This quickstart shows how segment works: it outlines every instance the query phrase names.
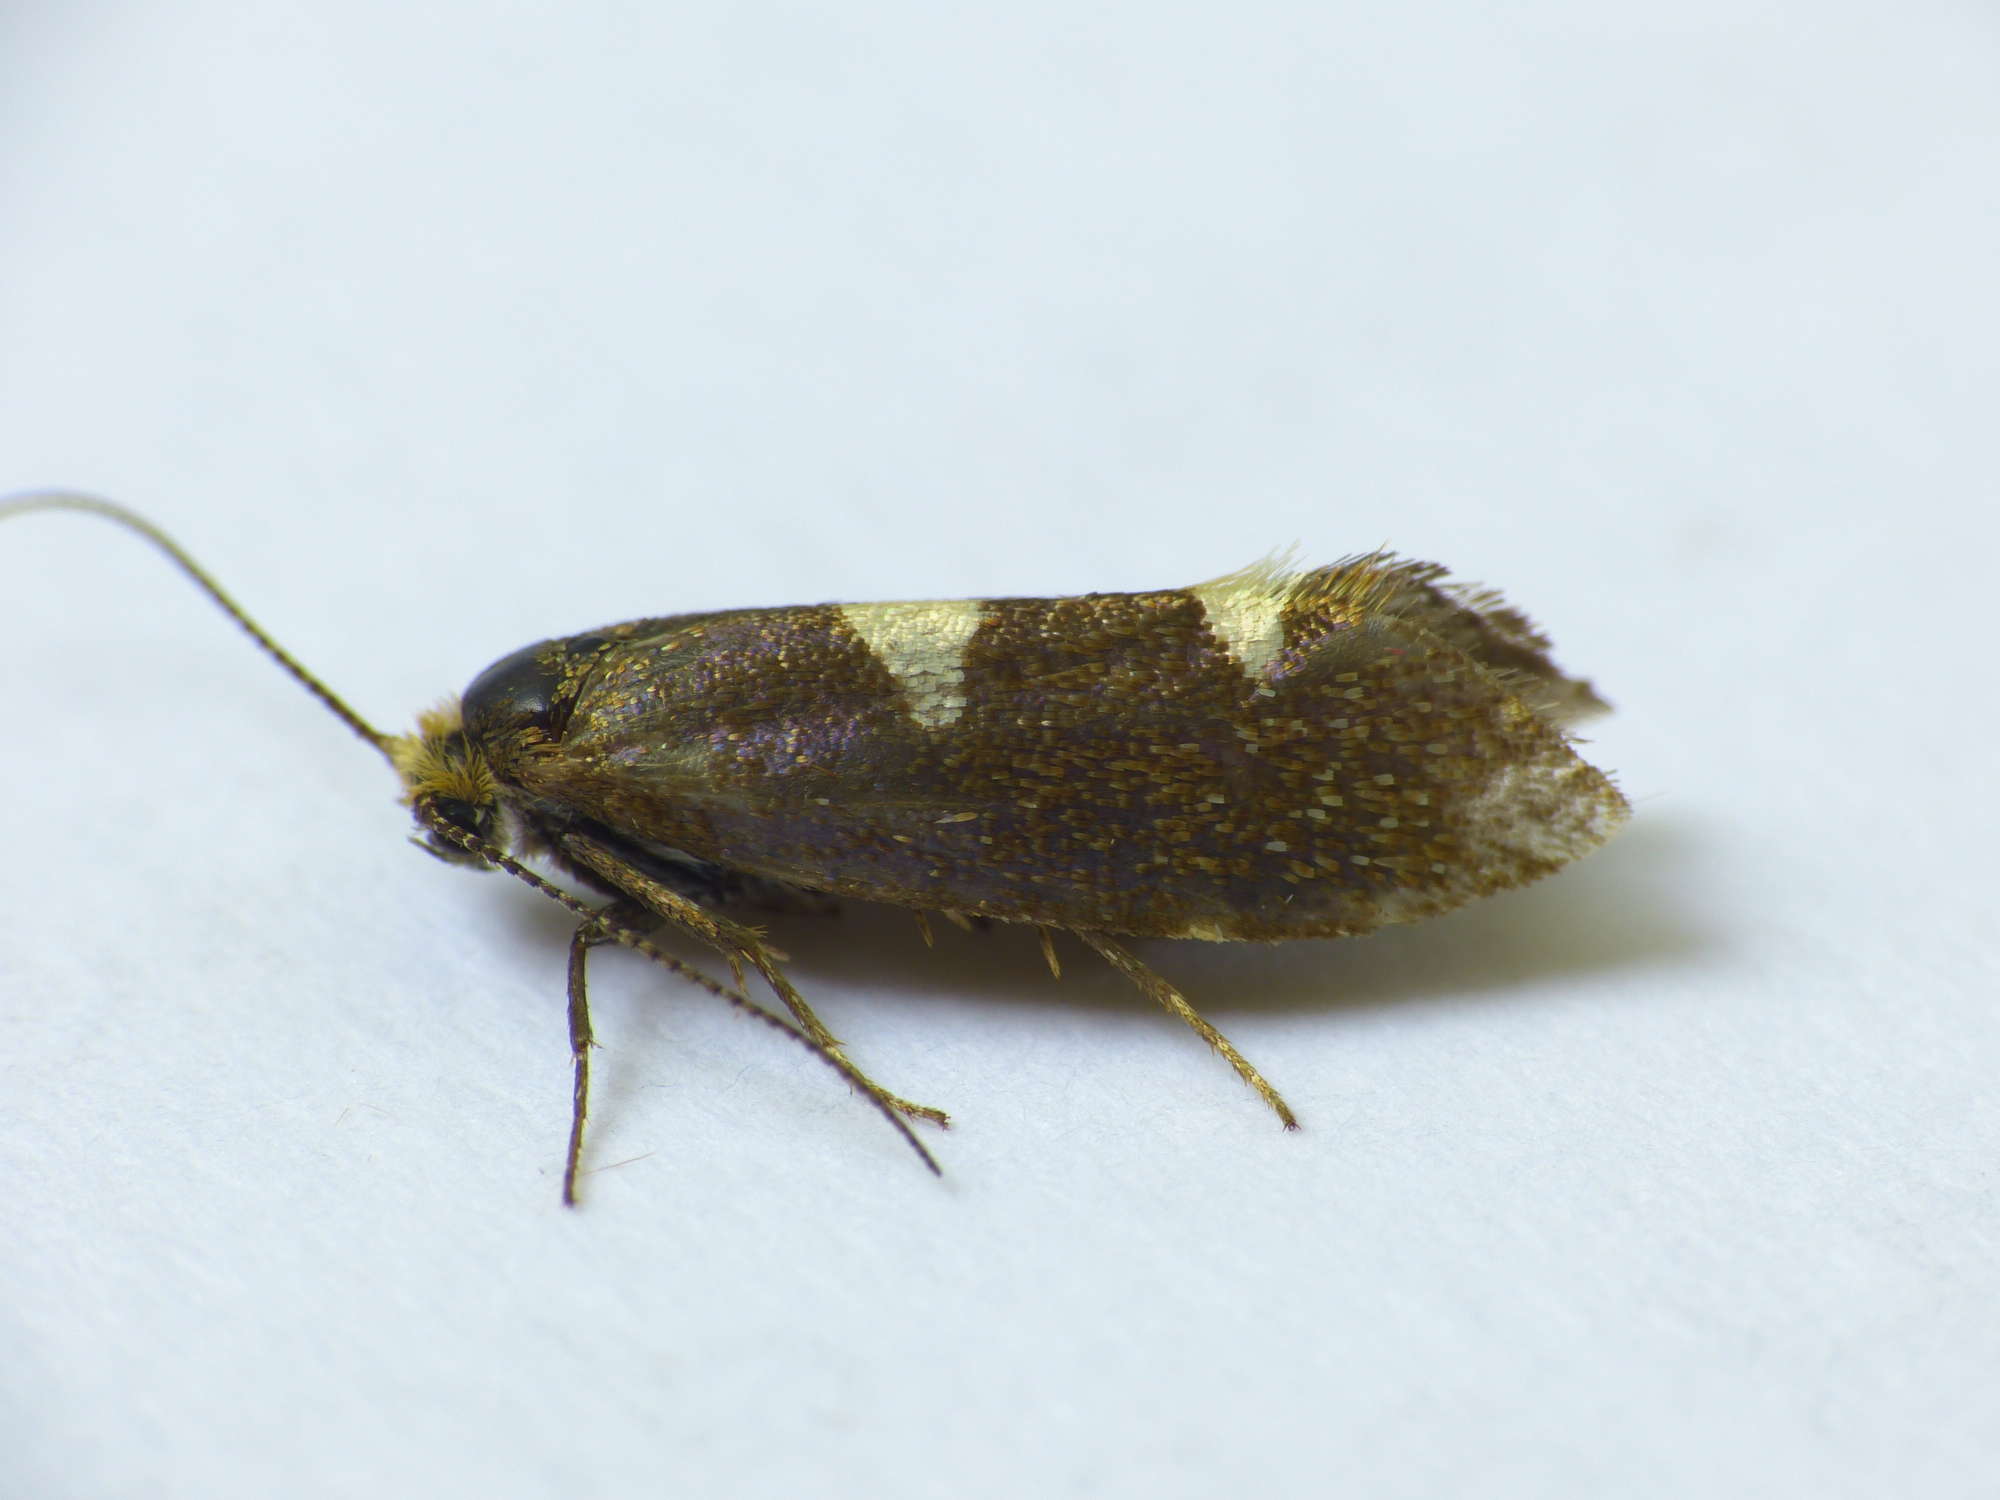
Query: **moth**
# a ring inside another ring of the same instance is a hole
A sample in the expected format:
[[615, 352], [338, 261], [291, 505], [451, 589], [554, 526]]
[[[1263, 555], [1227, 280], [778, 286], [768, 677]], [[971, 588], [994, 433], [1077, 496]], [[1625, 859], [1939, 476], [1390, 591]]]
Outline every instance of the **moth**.
[[[1036, 927], [1053, 972], [1052, 933], [1072, 934], [1203, 1038], [1291, 1129], [1295, 1114], [1255, 1067], [1123, 941], [1144, 936], [1240, 941], [1348, 937], [1437, 914], [1550, 873], [1605, 841], [1629, 814], [1610, 778], [1578, 757], [1567, 726], [1603, 705], [1588, 685], [1554, 666], [1548, 641], [1492, 590], [1447, 581], [1443, 567], [1376, 552], [1310, 570], [1264, 562], [1195, 586], [1139, 593], [737, 609], [631, 621], [517, 650], [403, 736], [379, 732], [278, 645], [165, 533], [128, 508], [65, 492], [0, 505], [0, 519], [37, 510], [81, 510], [145, 536], [396, 771], [424, 848], [451, 863], [504, 870], [576, 916], [566, 981], [574, 1089], [562, 1198], [575, 1204], [589, 1092], [588, 953], [605, 942], [631, 948], [808, 1046], [885, 1116], [934, 1173], [938, 1165], [909, 1122], [947, 1123], [945, 1113], [890, 1093], [856, 1066], [786, 975], [777, 952], [735, 912], [805, 898], [874, 901], [968, 925], [991, 922]], [[672, 932], [719, 953], [735, 981], [726, 985], [671, 956], [656, 939]], [[763, 978], [785, 1014], [745, 994], [746, 970]], [[532, 861], [596, 898], [554, 884]]]

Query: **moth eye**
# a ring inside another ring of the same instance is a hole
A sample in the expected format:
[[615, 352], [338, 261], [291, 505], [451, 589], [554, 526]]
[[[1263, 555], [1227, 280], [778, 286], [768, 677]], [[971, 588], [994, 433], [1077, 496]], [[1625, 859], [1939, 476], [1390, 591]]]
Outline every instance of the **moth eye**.
[[456, 797], [432, 797], [425, 800], [418, 818], [421, 833], [412, 837], [412, 843], [448, 863], [482, 867], [486, 862], [482, 857], [458, 846], [439, 833], [433, 825], [437, 822], [443, 822], [484, 842], [494, 842], [499, 808], [494, 804], [479, 805]]
[[482, 810], [469, 801], [453, 797], [439, 797], [431, 800], [428, 805], [437, 817], [455, 827], [476, 835], [480, 833], [480, 826], [483, 821]]

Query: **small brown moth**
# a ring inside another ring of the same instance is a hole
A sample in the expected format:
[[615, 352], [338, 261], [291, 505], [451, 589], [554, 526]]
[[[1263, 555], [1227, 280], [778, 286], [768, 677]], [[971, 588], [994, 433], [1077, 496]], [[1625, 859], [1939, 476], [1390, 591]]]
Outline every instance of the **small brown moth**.
[[[1304, 572], [1269, 561], [1191, 588], [1071, 597], [739, 609], [633, 621], [528, 647], [498, 661], [408, 735], [381, 734], [285, 652], [170, 538], [135, 512], [90, 496], [45, 493], [0, 506], [0, 519], [36, 510], [76, 510], [110, 518], [155, 543], [289, 673], [394, 765], [427, 849], [450, 862], [505, 870], [578, 916], [567, 969], [574, 1101], [562, 1196], [575, 1203], [589, 1082], [588, 950], [609, 941], [634, 949], [807, 1045], [877, 1108], [935, 1173], [938, 1166], [907, 1121], [947, 1116], [889, 1093], [859, 1070], [790, 982], [758, 931], [717, 909], [824, 895], [885, 903], [967, 924], [982, 919], [1037, 926], [1053, 971], [1052, 931], [1071, 932], [1207, 1041], [1292, 1129], [1294, 1113], [1249, 1061], [1119, 939], [1166, 936], [1222, 941], [1346, 937], [1429, 916], [1550, 873], [1605, 841], [1629, 811], [1610, 779], [1577, 756], [1564, 726], [1604, 704], [1550, 662], [1548, 641], [1490, 590], [1445, 582], [1443, 568], [1375, 553]], [[664, 929], [712, 946], [731, 967], [734, 988], [687, 967], [653, 942]], [[535, 858], [607, 899], [593, 907], [521, 861]], [[742, 993], [746, 967], [766, 980], [789, 1020]]]

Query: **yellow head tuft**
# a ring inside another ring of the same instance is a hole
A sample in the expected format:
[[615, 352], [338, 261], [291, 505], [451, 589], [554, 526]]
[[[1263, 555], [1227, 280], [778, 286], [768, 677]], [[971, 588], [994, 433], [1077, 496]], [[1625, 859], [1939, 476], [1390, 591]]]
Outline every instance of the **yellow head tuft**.
[[488, 806], [497, 799], [498, 787], [485, 754], [465, 737], [459, 700], [450, 699], [419, 715], [417, 734], [391, 738], [388, 754], [403, 783], [403, 799], [407, 804], [423, 800], [460, 802], [476, 807]]

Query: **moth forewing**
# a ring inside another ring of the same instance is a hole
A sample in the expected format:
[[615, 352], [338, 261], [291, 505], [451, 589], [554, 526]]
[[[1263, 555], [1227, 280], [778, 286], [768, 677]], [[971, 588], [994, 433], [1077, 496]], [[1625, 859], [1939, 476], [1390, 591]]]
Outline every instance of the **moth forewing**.
[[[1491, 591], [1445, 582], [1443, 568], [1376, 553], [1306, 572], [1267, 562], [1188, 588], [1126, 594], [743, 609], [633, 621], [504, 656], [409, 736], [381, 735], [280, 649], [162, 532], [128, 510], [88, 497], [49, 495], [0, 506], [0, 519], [32, 509], [79, 509], [114, 519], [157, 544], [279, 663], [394, 765], [426, 846], [443, 858], [504, 869], [578, 917], [568, 970], [574, 1089], [564, 1199], [574, 1201], [588, 1095], [587, 951], [608, 940], [633, 948], [809, 1046], [882, 1112], [935, 1169], [906, 1120], [946, 1117], [882, 1089], [849, 1061], [756, 931], [726, 909], [832, 897], [880, 902], [965, 923], [980, 919], [1035, 927], [1055, 971], [1049, 932], [1071, 932], [1222, 1054], [1287, 1125], [1296, 1123], [1282, 1097], [1178, 992], [1117, 940], [1157, 935], [1226, 941], [1348, 936], [1427, 916], [1548, 873], [1604, 841], [1628, 813], [1611, 780], [1578, 758], [1564, 726], [1602, 703], [1552, 664], [1547, 640]], [[735, 987], [688, 968], [653, 941], [660, 930], [687, 934], [725, 958]], [[608, 900], [595, 907], [527, 866], [536, 859]], [[740, 987], [747, 971], [768, 984], [790, 1018], [753, 1003]]]
[[714, 867], [851, 898], [1072, 930], [1224, 939], [1344, 936], [1432, 913], [1547, 872], [1602, 840], [1625, 812], [1609, 780], [1577, 758], [1552, 708], [1588, 699], [1588, 687], [1559, 676], [1510, 613], [1501, 667], [1474, 654], [1497, 634], [1474, 609], [1427, 585], [1437, 569], [1373, 558], [1301, 575], [1249, 573], [1193, 589], [1069, 599], [985, 601], [970, 632], [963, 605], [902, 604], [869, 609], [954, 621], [955, 660], [924, 659], [915, 686], [852, 625], [855, 607], [758, 610], [651, 621], [536, 648], [539, 676], [524, 696], [517, 667], [468, 695], [466, 717], [501, 781], [519, 791], [526, 821], [550, 839], [574, 819]]

